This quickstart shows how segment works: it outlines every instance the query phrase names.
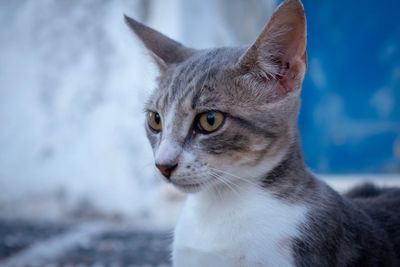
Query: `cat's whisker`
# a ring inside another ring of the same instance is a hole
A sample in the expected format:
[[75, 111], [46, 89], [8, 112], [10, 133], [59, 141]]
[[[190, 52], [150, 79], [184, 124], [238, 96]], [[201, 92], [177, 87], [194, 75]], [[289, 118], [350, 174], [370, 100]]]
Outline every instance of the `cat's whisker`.
[[210, 175], [227, 186], [228, 188], [234, 192], [234, 193], [239, 194], [239, 192], [233, 187], [231, 186], [234, 185], [238, 187], [238, 185], [234, 184], [230, 181], [219, 175], [217, 173], [209, 172]]
[[258, 187], [258, 184], [248, 179], [246, 179], [244, 178], [233, 174], [216, 168], [209, 167], [209, 169], [214, 170], [212, 171], [217, 171], [219, 172], [227, 175], [238, 179], [239, 180], [246, 182], [253, 185], [257, 185]]
[[[212, 170], [215, 168], [209, 168], [210, 170], [211, 171], [221, 179], [222, 179], [227, 182], [231, 184], [231, 185], [235, 185], [238, 188], [240, 188], [240, 185], [239, 185], [233, 181], [226, 178], [219, 173], [217, 173], [214, 171]], [[251, 182], [246, 180], [248, 182], [253, 184], [255, 184]]]
[[209, 175], [216, 179], [216, 180], [221, 182], [229, 187], [231, 187], [225, 179], [217, 174], [212, 172], [209, 172]]
[[230, 188], [233, 192], [239, 195], [239, 191], [237, 191], [241, 188], [240, 185], [239, 185], [233, 181], [228, 179], [225, 177], [217, 173], [213, 172], [211, 172], [210, 175], [211, 175], [217, 179], [219, 181], [220, 181]]
[[228, 172], [217, 169], [214, 169], [214, 170], [227, 175], [237, 179], [241, 181], [243, 181], [254, 185], [258, 185], [258, 184], [248, 179], [238, 176]]
[[[223, 197], [218, 187], [210, 187], [208, 188], [210, 192], [212, 189], [212, 191], [216, 193], [215, 194], [216, 196], [219, 201], [223, 201]], [[209, 181], [209, 184], [211, 184], [211, 181]]]
[[240, 184], [237, 183], [233, 180], [231, 180], [219, 174], [218, 173], [219, 177], [220, 177], [226, 181], [233, 186], [237, 187], [239, 189], [241, 188]]

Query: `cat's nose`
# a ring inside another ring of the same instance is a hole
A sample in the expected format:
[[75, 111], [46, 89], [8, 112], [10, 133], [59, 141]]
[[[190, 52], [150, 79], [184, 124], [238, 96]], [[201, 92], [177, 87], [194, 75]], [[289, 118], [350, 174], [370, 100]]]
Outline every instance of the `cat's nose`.
[[171, 174], [176, 168], [178, 164], [171, 165], [167, 165], [159, 164], [156, 163], [156, 166], [165, 177], [169, 179], [171, 175]]

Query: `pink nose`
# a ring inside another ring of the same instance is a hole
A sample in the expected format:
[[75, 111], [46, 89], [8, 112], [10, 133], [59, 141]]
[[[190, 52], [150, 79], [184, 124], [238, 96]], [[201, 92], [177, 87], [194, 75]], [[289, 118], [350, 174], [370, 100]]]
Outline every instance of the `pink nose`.
[[156, 166], [165, 177], [169, 179], [169, 178], [171, 175], [171, 174], [176, 168], [178, 164], [172, 165], [168, 165], [156, 164]]

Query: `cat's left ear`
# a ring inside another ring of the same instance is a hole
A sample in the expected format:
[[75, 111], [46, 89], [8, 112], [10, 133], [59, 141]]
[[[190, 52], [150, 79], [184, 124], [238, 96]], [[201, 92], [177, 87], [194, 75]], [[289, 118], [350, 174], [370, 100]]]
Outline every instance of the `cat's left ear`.
[[146, 47], [149, 51], [155, 61], [161, 72], [165, 71], [170, 64], [178, 63], [182, 62], [188, 58], [195, 53], [195, 50], [188, 48], [157, 31], [125, 15], [124, 16], [125, 22], [129, 27], [141, 40]]
[[278, 89], [282, 93], [293, 91], [300, 88], [306, 69], [306, 21], [303, 6], [299, 0], [285, 0], [272, 15], [269, 21], [255, 42], [241, 57], [239, 61], [240, 68], [245, 69], [246, 72], [250, 72], [263, 81], [268, 81], [275, 78], [278, 82]]

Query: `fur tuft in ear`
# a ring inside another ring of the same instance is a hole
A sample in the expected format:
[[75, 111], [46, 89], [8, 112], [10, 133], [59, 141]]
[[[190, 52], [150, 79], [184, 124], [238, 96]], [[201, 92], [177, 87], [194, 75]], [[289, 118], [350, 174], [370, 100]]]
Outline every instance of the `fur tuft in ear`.
[[178, 63], [183, 61], [190, 57], [196, 50], [185, 47], [181, 44], [171, 39], [157, 31], [131, 18], [126, 15], [124, 15], [125, 22], [129, 27], [141, 40], [153, 57], [161, 72], [167, 68], [169, 64]]
[[299, 0], [285, 0], [276, 10], [263, 30], [254, 43], [241, 57], [239, 61], [240, 67], [245, 70], [264, 80], [270, 80], [274, 79], [279, 80], [278, 86], [281, 93], [295, 90], [299, 88], [303, 79], [306, 68], [306, 21], [303, 6]]

